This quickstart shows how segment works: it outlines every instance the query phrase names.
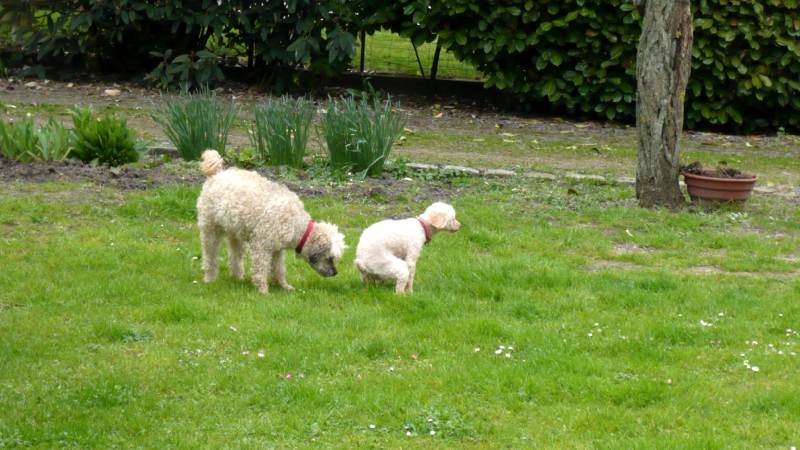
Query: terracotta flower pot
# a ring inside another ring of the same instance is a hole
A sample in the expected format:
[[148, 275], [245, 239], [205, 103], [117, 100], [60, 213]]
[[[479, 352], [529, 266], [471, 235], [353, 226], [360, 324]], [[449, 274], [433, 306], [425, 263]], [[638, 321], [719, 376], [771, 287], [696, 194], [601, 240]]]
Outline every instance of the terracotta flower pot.
[[758, 178], [757, 176], [753, 176], [745, 178], [726, 178], [692, 174], [684, 171], [682, 172], [690, 197], [694, 200], [698, 199], [720, 201], [744, 201], [748, 199], [753, 188]]

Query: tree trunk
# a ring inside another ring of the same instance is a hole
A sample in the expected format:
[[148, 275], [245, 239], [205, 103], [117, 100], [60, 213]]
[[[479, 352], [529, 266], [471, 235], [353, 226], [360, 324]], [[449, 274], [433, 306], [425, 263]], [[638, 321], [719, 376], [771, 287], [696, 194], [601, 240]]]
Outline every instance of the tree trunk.
[[636, 180], [636, 194], [641, 207], [654, 207], [659, 206], [675, 208], [684, 204], [684, 198], [679, 187], [679, 175], [680, 157], [678, 143], [683, 128], [684, 101], [691, 65], [691, 51], [693, 32], [690, 0], [647, 0], [642, 31], [637, 52], [637, 118], [638, 152]]

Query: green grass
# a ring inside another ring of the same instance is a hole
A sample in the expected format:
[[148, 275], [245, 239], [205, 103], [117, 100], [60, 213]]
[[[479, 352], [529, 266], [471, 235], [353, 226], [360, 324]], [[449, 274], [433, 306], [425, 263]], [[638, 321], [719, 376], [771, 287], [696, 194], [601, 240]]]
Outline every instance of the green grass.
[[[371, 35], [366, 35], [365, 70], [381, 73], [412, 75], [417, 76], [421, 75], [418, 62], [411, 41], [397, 34], [386, 31], [379, 31]], [[441, 51], [437, 78], [468, 79], [472, 80], [483, 79], [482, 74], [469, 64], [457, 60], [453, 54], [445, 50]], [[435, 49], [435, 42], [424, 44], [417, 49], [425, 76], [429, 77]], [[358, 44], [352, 66], [357, 70], [360, 62], [360, 40]]]
[[[456, 180], [429, 186], [418, 180], [385, 195], [333, 193], [303, 199], [312, 216], [340, 224], [350, 245], [336, 278], [322, 279], [297, 258], [288, 257], [288, 277], [298, 291], [260, 296], [249, 283], [232, 281], [224, 268], [217, 283], [202, 284], [194, 206], [199, 187], [189, 185], [128, 194], [83, 184], [7, 184], [0, 197], [0, 446], [196, 448], [332, 447], [343, 448], [634, 448], [786, 448], [800, 444], [800, 387], [798, 383], [800, 337], [785, 330], [800, 328], [799, 215], [797, 208], [776, 197], [755, 196], [744, 210], [655, 212], [635, 208], [630, 188], [577, 185], [577, 196], [555, 183]], [[358, 234], [370, 223], [392, 215], [418, 213], [426, 206], [429, 189], [451, 194], [463, 228], [458, 233], [437, 235], [420, 258], [414, 295], [395, 297], [390, 286], [362, 287], [351, 263]], [[510, 358], [494, 355], [499, 345], [515, 347]], [[744, 359], [761, 371], [745, 369]], [[715, 265], [712, 273], [694, 270]]]

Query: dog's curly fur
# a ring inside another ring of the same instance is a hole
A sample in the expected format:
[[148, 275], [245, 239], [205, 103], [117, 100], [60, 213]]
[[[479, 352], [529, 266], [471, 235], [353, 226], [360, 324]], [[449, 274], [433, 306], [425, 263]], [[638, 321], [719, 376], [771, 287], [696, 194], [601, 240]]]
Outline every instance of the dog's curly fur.
[[421, 222], [430, 228], [431, 236], [440, 230], [455, 231], [461, 228], [461, 223], [457, 222], [454, 208], [448, 204], [437, 202], [427, 208], [424, 213], [417, 218], [397, 220], [386, 220], [373, 224], [363, 231], [357, 247], [355, 264], [361, 275], [362, 282], [366, 283], [371, 280], [395, 280], [395, 293], [413, 292], [413, 287], [417, 261], [427, 238], [427, 232]]
[[[268, 282], [270, 277], [287, 291], [294, 289], [286, 282], [284, 254], [286, 249], [294, 249], [302, 238], [311, 219], [300, 199], [285, 186], [268, 180], [255, 172], [232, 168], [223, 170], [224, 160], [215, 150], [207, 150], [202, 155], [201, 170], [207, 177], [197, 202], [198, 224], [202, 245], [204, 282], [213, 282], [218, 274], [217, 252], [220, 239], [224, 236], [228, 239], [230, 272], [235, 278], [244, 279], [244, 251], [249, 250], [252, 264], [252, 282], [261, 293], [268, 293]], [[322, 276], [332, 276], [336, 274], [335, 262], [340, 259], [345, 248], [344, 237], [335, 225], [320, 222], [315, 224], [300, 254]]]

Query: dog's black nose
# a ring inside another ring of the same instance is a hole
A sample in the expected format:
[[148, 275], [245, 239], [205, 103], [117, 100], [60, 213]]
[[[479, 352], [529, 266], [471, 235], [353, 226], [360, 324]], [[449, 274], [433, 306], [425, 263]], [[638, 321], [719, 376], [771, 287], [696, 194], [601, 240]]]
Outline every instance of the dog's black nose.
[[330, 272], [330, 276], [336, 276], [338, 273], [336, 269], [334, 267]]

